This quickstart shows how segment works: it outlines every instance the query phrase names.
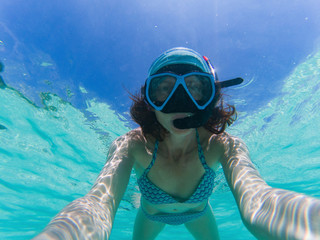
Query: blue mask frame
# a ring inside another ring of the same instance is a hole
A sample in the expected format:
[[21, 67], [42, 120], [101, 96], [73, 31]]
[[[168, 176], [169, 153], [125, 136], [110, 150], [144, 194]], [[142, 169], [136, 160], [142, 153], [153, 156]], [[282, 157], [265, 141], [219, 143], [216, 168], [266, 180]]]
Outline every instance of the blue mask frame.
[[[196, 72], [192, 72], [184, 75], [178, 75], [171, 73], [163, 73], [150, 76], [146, 81], [145, 90], [145, 96], [147, 101], [155, 110], [160, 111], [163, 109], [170, 100], [173, 95], [178, 87], [179, 87], [181, 84], [184, 89], [192, 101], [199, 110], [202, 110], [206, 108], [212, 101], [215, 95], [215, 83], [216, 79], [215, 78], [212, 74]], [[195, 99], [193, 97], [188, 89], [184, 80], [187, 77], [192, 75], [203, 76], [209, 77], [211, 81], [212, 91], [212, 93], [210, 97], [207, 102], [203, 105], [199, 105]], [[171, 76], [177, 79], [173, 88], [171, 92], [168, 96], [166, 100], [159, 106], [155, 105], [151, 100], [149, 96], [149, 91], [150, 83], [152, 79], [157, 77], [161, 77], [162, 76]]]

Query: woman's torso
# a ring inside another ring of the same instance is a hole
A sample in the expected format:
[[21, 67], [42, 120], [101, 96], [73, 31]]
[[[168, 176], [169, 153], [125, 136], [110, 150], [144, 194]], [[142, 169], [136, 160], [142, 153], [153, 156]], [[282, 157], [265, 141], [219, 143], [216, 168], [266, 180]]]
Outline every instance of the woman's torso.
[[[187, 201], [193, 197], [199, 186], [203, 188], [205, 184], [202, 183], [204, 177], [210, 178], [204, 175], [210, 174], [208, 169], [206, 169], [202, 161], [204, 161], [207, 166], [211, 171], [217, 169], [219, 165], [219, 157], [221, 153], [221, 149], [220, 145], [216, 143], [214, 135], [203, 128], [199, 128], [199, 141], [203, 155], [203, 160], [200, 160], [197, 143], [187, 152], [176, 157], [176, 159], [168, 158], [166, 152], [162, 150], [160, 141], [156, 154], [156, 158], [150, 170], [147, 174], [147, 178], [153, 185], [177, 201], [176, 202], [166, 203], [160, 203], [154, 204], [147, 200], [142, 195], [141, 203], [144, 208], [149, 214], [191, 212], [201, 211], [206, 205], [208, 200], [203, 198], [201, 201]], [[145, 140], [142, 136], [135, 146], [133, 156], [135, 160], [134, 168], [138, 179], [141, 178], [152, 161], [156, 143], [156, 141], [152, 139]], [[140, 134], [142, 133], [136, 129]]]

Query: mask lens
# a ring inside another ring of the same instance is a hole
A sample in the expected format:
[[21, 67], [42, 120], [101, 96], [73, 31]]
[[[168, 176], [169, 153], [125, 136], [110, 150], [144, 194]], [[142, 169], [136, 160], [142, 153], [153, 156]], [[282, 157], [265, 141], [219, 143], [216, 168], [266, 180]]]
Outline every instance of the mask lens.
[[196, 102], [201, 106], [205, 105], [210, 99], [213, 93], [212, 83], [210, 77], [201, 75], [194, 74], [196, 75], [190, 75], [184, 78], [185, 82], [185, 83], [188, 89], [188, 90]]
[[171, 93], [175, 85], [177, 79], [175, 77], [168, 75], [163, 75], [161, 76], [155, 77], [150, 80], [148, 93], [149, 95], [150, 100], [157, 106], [161, 106]]

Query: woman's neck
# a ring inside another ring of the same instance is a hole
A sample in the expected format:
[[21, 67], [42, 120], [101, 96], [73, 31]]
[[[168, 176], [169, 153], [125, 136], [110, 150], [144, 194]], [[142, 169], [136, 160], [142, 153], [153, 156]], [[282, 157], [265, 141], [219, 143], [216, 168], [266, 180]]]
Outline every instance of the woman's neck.
[[177, 134], [171, 133], [164, 139], [163, 144], [164, 149], [167, 153], [169, 157], [170, 156], [183, 155], [188, 153], [197, 146], [196, 133], [196, 129], [191, 129], [191, 130], [183, 134]]

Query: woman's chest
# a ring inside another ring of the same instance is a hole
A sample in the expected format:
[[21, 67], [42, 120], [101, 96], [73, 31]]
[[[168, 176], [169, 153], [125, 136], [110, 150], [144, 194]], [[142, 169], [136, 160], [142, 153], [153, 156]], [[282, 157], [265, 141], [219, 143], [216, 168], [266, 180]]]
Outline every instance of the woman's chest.
[[187, 154], [189, 155], [180, 156], [184, 159], [167, 159], [163, 156], [159, 154], [153, 165], [148, 172], [146, 176], [150, 182], [163, 191], [180, 201], [186, 200], [194, 193], [198, 186], [201, 180], [205, 173], [205, 169], [199, 158], [197, 154]]

